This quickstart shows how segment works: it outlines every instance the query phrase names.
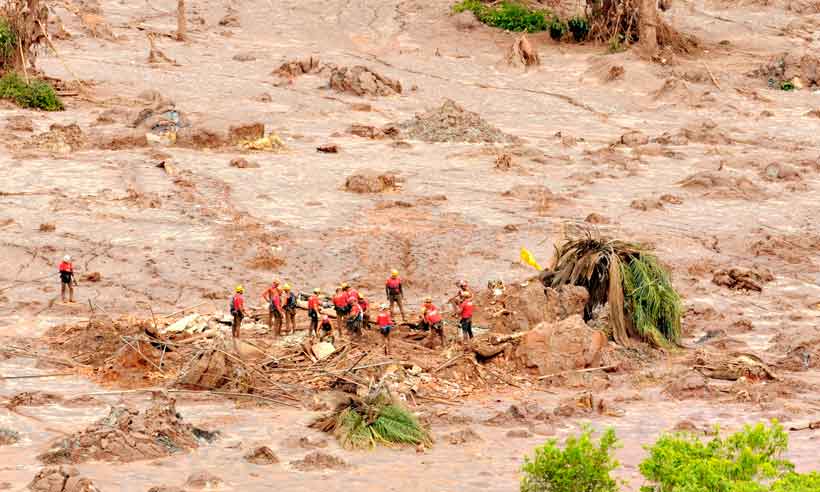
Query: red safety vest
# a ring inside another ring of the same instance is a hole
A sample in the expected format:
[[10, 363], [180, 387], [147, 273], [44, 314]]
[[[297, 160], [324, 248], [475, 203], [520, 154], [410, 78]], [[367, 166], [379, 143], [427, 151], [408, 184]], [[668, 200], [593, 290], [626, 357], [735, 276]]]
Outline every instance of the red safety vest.
[[377, 323], [379, 327], [381, 327], [388, 326], [393, 324], [391, 317], [389, 313], [383, 312], [378, 315], [377, 319]]
[[469, 300], [465, 300], [460, 306], [461, 312], [461, 319], [468, 319], [472, 318], [474, 309], [473, 303]]
[[318, 310], [319, 306], [319, 301], [318, 296], [314, 295], [311, 295], [308, 301], [308, 309], [311, 310]]
[[348, 303], [348, 297], [346, 293], [342, 292], [338, 293], [340, 294], [336, 294], [333, 298], [333, 302], [335, 307], [340, 308], [344, 308]]
[[72, 263], [68, 262], [61, 262], [59, 266], [59, 271], [62, 272], [73, 272], [73, 267]]
[[239, 295], [238, 293], [234, 295], [233, 300], [233, 306], [234, 310], [238, 312], [244, 308], [244, 298], [240, 293]]
[[425, 321], [430, 324], [434, 324], [440, 322], [442, 319], [442, 317], [438, 311], [438, 309], [432, 304], [426, 305], [425, 317]]
[[400, 292], [401, 284], [401, 278], [390, 278], [386, 281], [386, 285], [390, 293], [397, 294]]

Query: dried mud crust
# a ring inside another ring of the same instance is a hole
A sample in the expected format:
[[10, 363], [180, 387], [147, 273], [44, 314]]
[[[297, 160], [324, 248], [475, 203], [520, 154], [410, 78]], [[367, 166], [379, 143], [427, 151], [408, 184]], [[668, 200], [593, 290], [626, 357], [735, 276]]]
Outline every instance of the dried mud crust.
[[494, 127], [481, 118], [479, 114], [466, 110], [455, 102], [448, 99], [439, 107], [423, 113], [416, 114], [414, 118], [398, 125], [402, 138], [420, 140], [429, 143], [457, 142], [512, 143], [516, 141], [515, 137], [509, 135]]
[[130, 462], [164, 457], [198, 447], [201, 443], [199, 436], [211, 436], [212, 433], [198, 429], [184, 422], [175, 407], [175, 400], [161, 394], [155, 394], [151, 407], [141, 412], [124, 406], [112, 407], [108, 415], [85, 430], [73, 434], [61, 439], [54, 444], [51, 449], [40, 455], [38, 459], [47, 464], [73, 464], [93, 460], [112, 462]]
[[350, 465], [343, 460], [330, 454], [318, 451], [307, 454], [303, 459], [292, 461], [289, 463], [293, 468], [302, 471], [338, 470], [348, 468]]
[[328, 84], [330, 88], [338, 92], [347, 93], [359, 96], [388, 96], [402, 93], [402, 87], [400, 82], [377, 73], [364, 66], [355, 66], [353, 67], [338, 67], [331, 70], [330, 78]]

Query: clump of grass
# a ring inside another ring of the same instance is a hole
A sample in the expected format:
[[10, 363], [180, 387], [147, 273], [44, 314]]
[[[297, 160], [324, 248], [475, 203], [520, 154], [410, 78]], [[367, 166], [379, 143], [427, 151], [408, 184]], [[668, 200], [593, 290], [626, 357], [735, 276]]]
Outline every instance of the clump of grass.
[[0, 16], [0, 66], [5, 65], [4, 61], [10, 59], [15, 52], [17, 40], [14, 31], [6, 18]]
[[546, 31], [549, 27], [550, 12], [545, 10], [533, 10], [522, 4], [514, 1], [504, 1], [496, 5], [487, 5], [478, 0], [463, 0], [452, 8], [454, 12], [472, 11], [478, 20], [485, 24], [510, 31], [521, 32], [537, 32]]
[[621, 34], [615, 34], [609, 39], [608, 44], [608, 52], [611, 54], [618, 53], [626, 50], [627, 46], [624, 36]]
[[28, 83], [24, 80], [15, 72], [7, 72], [0, 80], [0, 98], [13, 100], [19, 107], [41, 109], [47, 111], [59, 111], [64, 109], [64, 105], [52, 87], [48, 84], [39, 80], [33, 80]]
[[555, 41], [559, 41], [565, 36], [568, 31], [567, 23], [557, 17], [552, 19], [549, 26], [550, 37]]
[[587, 37], [589, 33], [590, 28], [588, 20], [585, 17], [577, 16], [570, 19], [567, 23], [569, 30], [572, 34], [573, 38], [576, 42], [580, 42], [584, 41]]
[[780, 85], [780, 89], [784, 91], [792, 91], [796, 89], [796, 88], [793, 82], [788, 80], [786, 81], [781, 81]]

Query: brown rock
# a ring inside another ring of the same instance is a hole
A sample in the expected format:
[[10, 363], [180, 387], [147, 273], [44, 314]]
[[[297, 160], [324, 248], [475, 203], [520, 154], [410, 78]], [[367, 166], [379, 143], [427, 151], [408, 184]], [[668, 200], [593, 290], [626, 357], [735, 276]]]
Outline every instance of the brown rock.
[[78, 472], [75, 468], [61, 466], [59, 467], [48, 467], [40, 470], [28, 486], [29, 490], [36, 492], [100, 492], [90, 480], [79, 476]]
[[184, 486], [189, 489], [201, 489], [217, 487], [223, 483], [223, 480], [207, 471], [202, 470], [195, 472], [189, 476]]
[[233, 56], [232, 58], [234, 61], [245, 62], [255, 61], [257, 59], [255, 55], [252, 53], [247, 52], [245, 53], [240, 53]]
[[10, 131], [31, 132], [34, 130], [32, 121], [29, 117], [21, 115], [14, 115], [7, 118], [6, 129]]
[[586, 325], [580, 315], [574, 315], [561, 321], [542, 323], [524, 335], [516, 351], [516, 358], [523, 367], [536, 369], [540, 376], [585, 367], [588, 361], [595, 361], [598, 356], [595, 352], [600, 350], [600, 343], [593, 330]]
[[260, 167], [257, 163], [249, 161], [243, 158], [235, 158], [230, 161], [230, 166], [241, 169], [254, 168], [258, 168]]
[[279, 463], [279, 459], [273, 451], [266, 446], [261, 446], [246, 454], [244, 458], [247, 462], [258, 465], [269, 465]]
[[57, 229], [54, 223], [41, 223], [38, 230], [41, 232], [53, 232]]
[[349, 467], [347, 463], [341, 459], [329, 454], [320, 451], [316, 451], [305, 456], [303, 459], [289, 462], [295, 468], [302, 471], [315, 471], [329, 469], [343, 469]]
[[101, 276], [100, 272], [91, 272], [84, 274], [81, 278], [82, 280], [93, 283], [98, 282], [101, 280]]
[[347, 67], [332, 68], [329, 83], [330, 88], [339, 92], [348, 93], [360, 96], [370, 95], [371, 96], [388, 96], [402, 93], [402, 85], [396, 80], [385, 77], [363, 66], [355, 66], [351, 68]]
[[219, 26], [226, 27], [240, 27], [240, 23], [239, 19], [236, 15], [232, 14], [227, 14], [218, 22]]
[[621, 136], [620, 141], [623, 144], [632, 147], [638, 146], [645, 145], [649, 142], [649, 138], [643, 133], [634, 129], [633, 131], [628, 132]]
[[228, 131], [228, 137], [230, 142], [235, 144], [244, 141], [250, 141], [259, 139], [265, 136], [265, 128], [263, 123], [255, 122], [230, 127]]
[[317, 147], [317, 151], [323, 153], [338, 153], [339, 149], [337, 145], [333, 144], [326, 144], [328, 145], [324, 145]]
[[350, 134], [364, 138], [373, 139], [380, 139], [398, 136], [399, 131], [396, 127], [388, 126], [380, 129], [370, 125], [354, 124], [349, 127], [348, 132]]
[[389, 173], [380, 173], [376, 171], [368, 170], [361, 170], [347, 178], [344, 187], [347, 191], [358, 193], [378, 193], [394, 189], [396, 188], [396, 176]]
[[223, 130], [221, 131], [214, 128], [200, 127], [186, 127], [178, 130], [176, 142], [178, 146], [197, 149], [208, 148], [218, 148], [225, 147], [229, 141]]

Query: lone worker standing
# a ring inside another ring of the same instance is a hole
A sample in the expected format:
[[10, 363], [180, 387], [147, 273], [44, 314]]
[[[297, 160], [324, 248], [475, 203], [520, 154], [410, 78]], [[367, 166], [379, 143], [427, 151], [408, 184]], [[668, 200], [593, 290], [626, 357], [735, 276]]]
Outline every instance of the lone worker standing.
[[283, 310], [285, 315], [285, 331], [289, 334], [295, 333], [295, 318], [297, 306], [297, 297], [292, 291], [291, 287], [288, 283], [283, 286], [284, 296], [284, 306]]
[[474, 308], [472, 301], [472, 293], [466, 290], [463, 294], [464, 299], [460, 306], [460, 325], [464, 339], [472, 340], [473, 336], [472, 327], [472, 319]]
[[310, 321], [308, 332], [308, 337], [319, 336], [318, 331], [320, 311], [319, 295], [322, 291], [318, 288], [314, 288], [313, 293], [308, 300], [308, 313]]
[[61, 301], [65, 303], [65, 297], [66, 291], [68, 291], [70, 303], [74, 303], [74, 288], [77, 284], [74, 274], [73, 265], [71, 261], [71, 257], [69, 255], [65, 255], [62, 262], [59, 265], [59, 271], [61, 282]]
[[262, 300], [269, 304], [269, 328], [273, 331], [274, 337], [280, 336], [282, 327], [283, 313], [281, 297], [281, 293], [278, 280], [273, 280], [271, 286], [262, 295]]
[[390, 333], [393, 328], [393, 321], [387, 304], [380, 304], [380, 311], [377, 317], [377, 323], [380, 333], [384, 336], [385, 342], [385, 355], [390, 355]]
[[237, 339], [240, 338], [240, 332], [241, 324], [246, 314], [245, 309], [244, 288], [240, 285], [235, 288], [235, 293], [231, 300], [230, 307], [230, 311], [233, 317], [232, 332], [232, 336]]
[[385, 290], [386, 296], [389, 302], [390, 315], [395, 317], [394, 306], [398, 305], [402, 317], [402, 321], [406, 321], [405, 314], [403, 308], [403, 288], [401, 279], [397, 270], [393, 269], [390, 276], [387, 280], [385, 286]]
[[344, 289], [347, 284], [343, 284], [337, 289], [333, 299], [334, 309], [337, 317], [336, 322], [339, 339], [342, 339], [343, 333], [343, 329], [348, 311], [348, 296]]

